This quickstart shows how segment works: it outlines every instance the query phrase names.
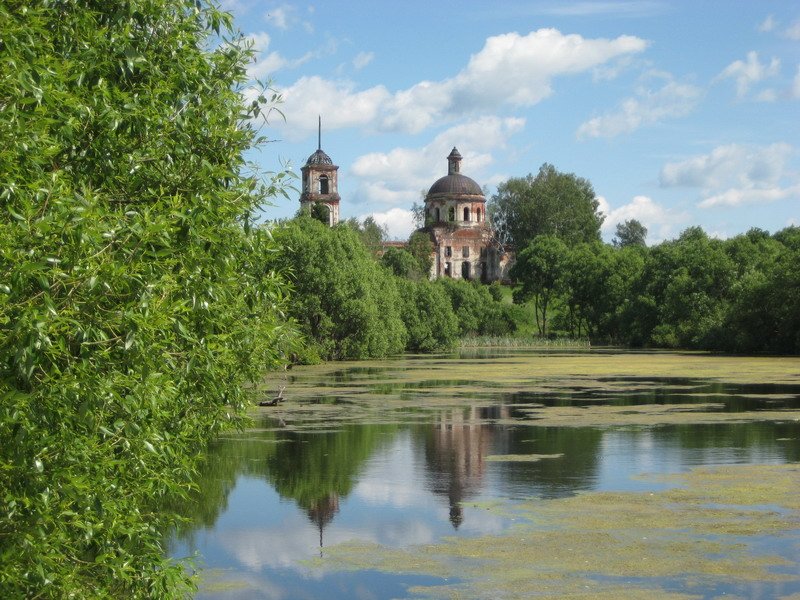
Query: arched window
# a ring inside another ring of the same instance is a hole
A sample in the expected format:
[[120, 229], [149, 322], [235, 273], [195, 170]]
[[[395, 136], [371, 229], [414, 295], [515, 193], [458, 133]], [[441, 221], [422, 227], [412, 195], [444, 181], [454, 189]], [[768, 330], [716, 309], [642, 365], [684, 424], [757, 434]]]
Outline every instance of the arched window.
[[449, 206], [448, 216], [448, 220], [452, 222], [453, 221], [455, 221], [455, 208], [451, 206], [450, 208]]
[[319, 178], [319, 194], [329, 194], [329, 181], [327, 175], [321, 175]]
[[440, 222], [441, 220], [440, 211], [439, 207], [435, 208], [435, 220], [436, 222]]
[[480, 222], [481, 220], [481, 210], [482, 209], [478, 208], [476, 210], [476, 221]]
[[471, 276], [470, 269], [470, 262], [468, 261], [464, 261], [461, 266], [461, 271], [462, 279], [469, 280]]
[[465, 221], [469, 221], [470, 219], [470, 211], [469, 207], [464, 207], [463, 212], [463, 220]]

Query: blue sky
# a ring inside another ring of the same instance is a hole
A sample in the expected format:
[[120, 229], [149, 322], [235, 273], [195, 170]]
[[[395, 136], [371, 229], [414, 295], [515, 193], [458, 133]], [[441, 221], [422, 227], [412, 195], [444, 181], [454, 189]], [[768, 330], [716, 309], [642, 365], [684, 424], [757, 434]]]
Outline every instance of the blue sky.
[[[649, 228], [648, 243], [673, 238], [690, 225], [699, 225], [712, 235], [726, 238], [756, 226], [773, 232], [800, 221], [800, 2], [761, 0], [455, 1], [399, 2], [331, 1], [317, 3], [226, 0], [223, 5], [260, 52], [250, 71], [254, 78], [269, 79], [283, 97], [284, 120], [273, 116], [263, 132], [273, 140], [255, 159], [269, 172], [289, 163], [296, 173], [317, 146], [317, 115], [323, 116], [322, 147], [339, 167], [342, 218], [373, 215], [399, 240], [411, 232], [410, 206], [447, 170], [446, 156], [454, 145], [463, 154], [462, 172], [493, 192], [499, 181], [535, 173], [545, 161], [591, 181], [606, 216], [603, 238], [611, 240], [617, 222], [636, 217]], [[292, 216], [299, 206], [296, 193], [265, 211], [268, 219]]]

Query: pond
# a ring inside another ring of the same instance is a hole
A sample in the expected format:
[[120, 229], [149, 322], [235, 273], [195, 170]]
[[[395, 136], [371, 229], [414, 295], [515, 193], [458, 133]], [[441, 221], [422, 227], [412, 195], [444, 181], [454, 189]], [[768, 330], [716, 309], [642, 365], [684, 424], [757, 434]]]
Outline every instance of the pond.
[[224, 435], [210, 448], [197, 493], [186, 509], [190, 522], [170, 538], [171, 557], [192, 557], [200, 571], [199, 598], [331, 599], [452, 598], [635, 598], [800, 597], [800, 358], [747, 358], [688, 353], [603, 351], [472, 350], [445, 356], [406, 356], [392, 360], [297, 367], [264, 384], [266, 397], [285, 384], [285, 403], [253, 410], [254, 426], [244, 433]]

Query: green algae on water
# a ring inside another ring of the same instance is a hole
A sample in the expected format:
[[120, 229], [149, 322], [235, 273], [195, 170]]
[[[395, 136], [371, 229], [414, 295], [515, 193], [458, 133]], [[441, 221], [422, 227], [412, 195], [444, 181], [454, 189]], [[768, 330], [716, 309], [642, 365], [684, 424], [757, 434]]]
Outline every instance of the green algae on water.
[[[501, 535], [448, 538], [439, 543], [392, 550], [374, 544], [362, 545], [351, 543], [326, 549], [327, 557], [319, 562], [323, 567], [421, 573], [452, 579], [447, 585], [416, 587], [408, 592], [426, 598], [581, 598], [693, 598], [692, 590], [698, 586], [800, 581], [800, 564], [797, 559], [773, 553], [752, 541], [768, 536], [796, 535], [800, 525], [800, 505], [796, 492], [800, 487], [800, 465], [731, 466], [699, 469], [667, 478], [678, 487], [656, 492], [590, 492], [563, 499], [532, 499], [513, 508], [525, 520]], [[494, 511], [501, 504], [484, 506]], [[627, 583], [620, 588], [620, 577]]]

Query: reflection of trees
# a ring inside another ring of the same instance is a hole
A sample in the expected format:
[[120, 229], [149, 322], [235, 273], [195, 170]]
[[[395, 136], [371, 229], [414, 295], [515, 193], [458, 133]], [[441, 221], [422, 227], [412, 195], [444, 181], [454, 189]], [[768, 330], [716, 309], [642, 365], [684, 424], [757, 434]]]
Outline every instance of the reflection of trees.
[[477, 421], [486, 417], [485, 413], [488, 409], [472, 407], [467, 409], [456, 409], [439, 413], [433, 424], [426, 432], [425, 452], [432, 490], [436, 493], [448, 497], [450, 509], [450, 521], [457, 529], [463, 520], [461, 502], [479, 489], [485, 466], [484, 461], [491, 444], [492, 431], [490, 427]]
[[504, 427], [498, 431], [493, 452], [497, 454], [542, 454], [546, 455], [563, 454], [560, 458], [549, 458], [534, 462], [510, 463], [494, 463], [503, 483], [513, 488], [512, 493], [550, 498], [568, 495], [580, 490], [592, 489], [596, 481], [603, 434], [602, 430], [591, 428], [547, 427], [524, 426], [520, 427]]
[[385, 425], [347, 425], [334, 431], [316, 432], [298, 432], [283, 430], [248, 432], [238, 436], [222, 437], [210, 446], [197, 480], [197, 488], [192, 494], [192, 501], [181, 507], [181, 511], [189, 521], [179, 533], [186, 536], [196, 526], [212, 527], [227, 505], [227, 500], [239, 477], [243, 475], [260, 478], [270, 483], [282, 498], [293, 500], [321, 530], [332, 520], [339, 508], [339, 500], [350, 493], [364, 464], [381, 445], [389, 442], [397, 426]]
[[800, 446], [796, 441], [800, 434], [800, 422], [744, 422], [743, 423], [691, 424], [659, 427], [652, 433], [660, 445], [665, 447], [674, 446], [686, 451], [699, 450], [734, 449], [741, 453], [742, 457], [751, 460], [753, 454], [772, 457], [777, 455], [787, 462], [800, 462]]
[[274, 454], [270, 455], [262, 466], [264, 476], [274, 487], [281, 497], [293, 499], [321, 529], [331, 521], [339, 507], [339, 498], [349, 495], [362, 467], [379, 446], [391, 438], [385, 434], [396, 431], [396, 426], [378, 425], [348, 425], [336, 430], [314, 433], [280, 432], [279, 438], [285, 442], [278, 445]]

